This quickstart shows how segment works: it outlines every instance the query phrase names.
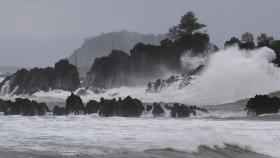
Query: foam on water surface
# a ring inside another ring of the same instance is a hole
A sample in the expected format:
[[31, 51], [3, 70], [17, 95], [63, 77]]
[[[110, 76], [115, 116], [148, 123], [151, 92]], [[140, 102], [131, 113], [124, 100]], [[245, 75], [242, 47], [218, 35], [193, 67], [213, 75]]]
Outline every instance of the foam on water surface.
[[69, 116], [55, 117], [51, 116], [39, 117], [1, 116], [0, 123], [1, 127], [0, 134], [0, 144], [1, 148], [11, 149], [18, 151], [28, 151], [32, 150], [39, 151], [48, 151], [60, 153], [66, 155], [71, 155], [84, 154], [95, 155], [106, 154], [124, 149], [131, 151], [142, 151], [150, 149], [157, 149], [172, 148], [176, 150], [190, 152], [196, 151], [200, 145], [206, 145], [210, 147], [217, 145], [223, 147], [224, 143], [236, 145], [264, 154], [276, 157], [280, 157], [280, 126], [279, 122], [271, 121], [247, 121], [243, 120], [235, 121], [233, 120], [223, 121], [199, 119], [193, 119], [137, 118], [121, 118], [117, 117], [107, 118], [101, 118], [88, 115], [86, 116]]

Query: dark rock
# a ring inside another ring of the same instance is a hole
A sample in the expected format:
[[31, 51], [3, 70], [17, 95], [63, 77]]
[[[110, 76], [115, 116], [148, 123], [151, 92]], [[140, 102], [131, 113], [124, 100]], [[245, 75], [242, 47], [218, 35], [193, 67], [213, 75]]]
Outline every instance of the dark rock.
[[100, 106], [99, 115], [104, 117], [113, 116], [132, 117], [139, 117], [142, 113], [144, 111], [144, 107], [141, 101], [137, 99], [133, 99], [129, 96], [122, 100], [120, 97], [118, 101], [115, 100], [117, 99], [107, 100], [101, 97]]
[[76, 114], [83, 114], [85, 109], [84, 105], [80, 97], [71, 93], [71, 97], [70, 95], [66, 100], [66, 110], [69, 115], [71, 113]]
[[253, 98], [252, 98], [247, 102], [245, 110], [247, 110], [247, 115], [254, 116], [264, 114], [274, 113], [278, 113], [278, 112], [280, 108], [280, 99], [276, 97], [270, 97], [267, 95], [257, 95]]
[[174, 103], [173, 107], [171, 109], [171, 117], [175, 118], [176, 117], [189, 117], [191, 113], [192, 114], [195, 116], [196, 115], [196, 111], [199, 111], [207, 113], [207, 110], [205, 109], [194, 106], [187, 106], [183, 104]]
[[100, 106], [98, 102], [94, 100], [90, 100], [86, 105], [85, 112], [85, 114], [88, 114], [97, 113], [100, 108]]
[[108, 57], [96, 58], [94, 63], [92, 67], [92, 71], [89, 72], [86, 82], [86, 86], [87, 88], [92, 87], [109, 88], [114, 87], [118, 87], [124, 85], [131, 85], [129, 80], [128, 80], [131, 67], [129, 66], [130, 60], [130, 59], [129, 55], [124, 52], [115, 50], [113, 50], [111, 54]]
[[151, 105], [147, 105], [146, 107], [146, 111], [148, 111], [152, 110], [153, 106]]
[[4, 112], [9, 106], [10, 104], [11, 106], [11, 101], [7, 101], [0, 99], [0, 112]]
[[164, 115], [164, 111], [160, 104], [155, 103], [154, 102], [153, 107], [152, 113], [154, 117], [157, 117], [162, 115], [163, 113]]
[[173, 107], [168, 104], [165, 104], [164, 108], [168, 110], [171, 110], [172, 108]]
[[67, 113], [66, 109], [64, 107], [60, 107], [56, 105], [53, 109], [52, 112], [53, 110], [53, 115], [58, 116], [66, 115]]
[[69, 91], [73, 91], [77, 89], [80, 85], [79, 75], [77, 69], [74, 65], [69, 64], [68, 60], [60, 60], [60, 61], [56, 63], [54, 69], [53, 68], [52, 85], [52, 89], [60, 89]]
[[120, 98], [118, 101], [118, 102], [120, 106], [118, 109], [118, 114], [119, 116], [128, 117], [137, 117], [141, 115], [144, 110], [144, 107], [141, 101], [137, 99], [133, 99], [130, 96], [126, 97], [122, 102]]
[[99, 116], [105, 117], [118, 116], [117, 113], [118, 108], [119, 106], [117, 101], [115, 100], [117, 99], [107, 100], [103, 98], [100, 99], [99, 107], [100, 105]]
[[195, 54], [200, 55], [204, 53], [211, 52], [214, 50], [208, 48], [210, 48], [209, 38], [207, 34], [200, 33], [196, 33], [191, 35], [187, 35], [183, 38], [177, 41], [164, 41], [158, 46], [140, 43], [136, 44], [132, 50], [130, 51], [130, 55], [126, 54], [125, 52], [113, 50], [111, 54], [108, 56], [95, 59], [95, 61], [92, 67], [87, 76], [85, 83], [86, 87], [90, 87], [111, 88], [125, 86], [131, 86], [148, 83], [147, 81], [163, 77], [167, 71], [177, 73], [182, 73], [185, 69], [183, 68], [180, 60], [181, 56], [185, 51], [190, 50]]
[[30, 70], [24, 69], [19, 70], [15, 73], [8, 77], [0, 83], [1, 94], [12, 94], [10, 93], [17, 94], [31, 94], [35, 92], [40, 90], [45, 91], [52, 89], [60, 89], [68, 91], [74, 91], [80, 86], [79, 75], [75, 66], [70, 64], [67, 60], [61, 60], [56, 63], [54, 68], [49, 67], [45, 68], [34, 68]]
[[16, 98], [15, 102], [9, 101], [6, 102], [8, 106], [6, 108], [4, 111], [4, 114], [7, 115], [14, 115], [31, 116], [37, 116], [35, 115], [41, 116], [46, 114], [46, 112], [50, 112], [50, 111], [45, 103], [38, 103], [35, 101], [31, 101], [28, 99], [26, 99]]

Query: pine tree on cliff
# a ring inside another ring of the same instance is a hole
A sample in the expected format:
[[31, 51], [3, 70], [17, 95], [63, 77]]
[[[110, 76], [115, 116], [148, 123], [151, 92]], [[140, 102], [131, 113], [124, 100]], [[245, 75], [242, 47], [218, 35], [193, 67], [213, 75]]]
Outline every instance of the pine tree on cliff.
[[191, 12], [188, 12], [184, 15], [183, 15], [181, 19], [180, 24], [177, 25], [170, 28], [169, 30], [168, 37], [174, 40], [178, 40], [185, 36], [186, 35], [190, 35], [197, 31], [202, 29], [203, 28], [207, 26], [204, 24], [199, 23], [198, 20], [193, 12], [189, 11]]

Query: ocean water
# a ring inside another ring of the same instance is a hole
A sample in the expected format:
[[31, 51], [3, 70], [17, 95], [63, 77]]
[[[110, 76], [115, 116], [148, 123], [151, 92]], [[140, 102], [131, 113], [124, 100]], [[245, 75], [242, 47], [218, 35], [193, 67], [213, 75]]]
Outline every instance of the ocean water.
[[224, 153], [231, 155], [262, 157], [280, 157], [280, 123], [275, 119], [270, 119], [265, 121], [253, 120], [243, 120], [196, 118], [181, 119], [161, 118], [123, 118], [119, 117], [103, 118], [94, 115], [76, 116], [52, 116], [36, 117], [4, 116], [0, 116], [0, 155], [13, 156], [20, 155], [35, 156], [58, 157], [56, 156], [74, 157], [78, 156], [83, 157], [112, 157], [116, 156], [123, 157], [130, 157], [133, 155], [140, 157], [149, 157], [155, 153], [159, 157], [166, 156], [167, 152], [172, 157], [187, 157], [191, 155], [203, 157], [203, 154], [207, 153], [214, 157], [218, 152], [220, 156], [228, 157]]
[[[178, 102], [192, 105], [203, 106], [211, 111], [207, 114], [200, 114], [195, 117], [180, 119], [173, 119], [167, 116], [159, 118], [154, 118], [146, 113], [139, 118], [124, 118], [118, 117], [102, 118], [95, 115], [71, 116], [57, 116], [29, 117], [0, 115], [0, 158], [59, 157], [132, 158], [215, 158], [280, 158], [280, 115], [266, 115], [258, 117], [247, 117], [244, 109], [246, 102], [246, 98], [252, 97], [257, 94], [265, 94], [279, 90], [280, 70], [270, 62], [275, 58], [275, 53], [268, 48], [264, 48], [248, 52], [244, 52], [232, 47], [214, 54], [207, 59], [207, 66], [204, 72], [193, 80], [189, 86], [180, 90], [172, 86], [159, 93], [147, 93], [144, 87], [125, 87], [110, 89], [100, 95], [87, 90], [87, 95], [80, 96], [84, 103], [92, 99], [125, 97], [129, 95], [146, 103], [155, 102]], [[48, 92], [39, 91], [31, 95], [25, 95], [15, 96], [5, 93], [5, 89], [2, 89], [0, 98], [9, 100], [18, 97], [28, 98], [33, 100], [46, 102], [51, 109], [54, 105], [65, 106], [65, 100], [70, 94], [70, 92], [59, 90], [52, 90]], [[241, 99], [245, 100], [234, 102]]]

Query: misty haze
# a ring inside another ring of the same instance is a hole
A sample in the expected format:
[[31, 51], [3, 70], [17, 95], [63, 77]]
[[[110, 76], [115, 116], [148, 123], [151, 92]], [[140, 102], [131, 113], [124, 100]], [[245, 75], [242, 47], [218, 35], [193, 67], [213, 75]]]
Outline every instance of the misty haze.
[[262, 0], [232, 1], [214, 0], [210, 1], [194, 0], [155, 1], [143, 0], [102, 0], [79, 0], [42, 1], [30, 0], [0, 0], [0, 17], [1, 21], [0, 36], [0, 157], [7, 158], [23, 157], [42, 158], [66, 157], [109, 158], [237, 158], [280, 158], [280, 112], [280, 23], [278, 19], [280, 2], [276, 0], [260, 1]]

